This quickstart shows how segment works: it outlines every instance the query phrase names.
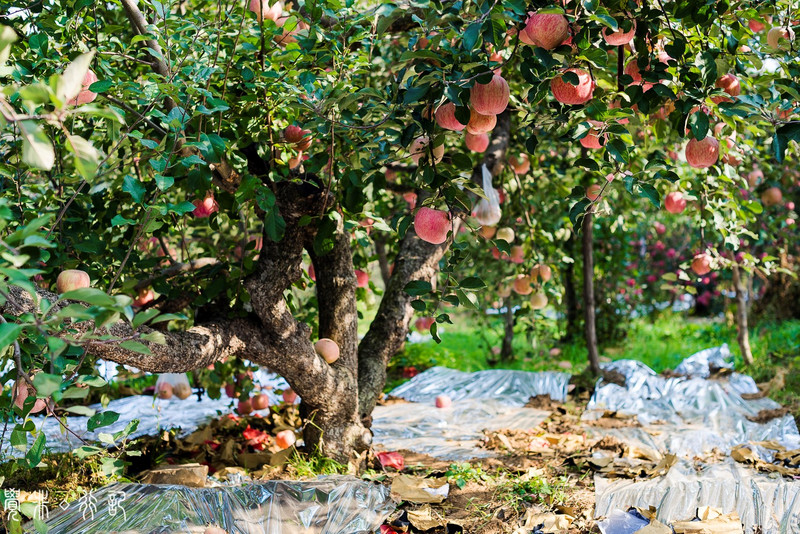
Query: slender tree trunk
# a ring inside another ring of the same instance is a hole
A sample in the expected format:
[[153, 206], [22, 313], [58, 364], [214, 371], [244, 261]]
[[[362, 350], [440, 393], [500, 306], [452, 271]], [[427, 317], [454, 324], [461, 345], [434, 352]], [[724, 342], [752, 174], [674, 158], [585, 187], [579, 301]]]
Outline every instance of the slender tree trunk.
[[[563, 274], [563, 282], [565, 290], [564, 298], [566, 309], [566, 329], [563, 341], [571, 341], [577, 337], [578, 327], [578, 302], [575, 285], [575, 263], [571, 262], [566, 264]], [[574, 235], [570, 235], [566, 245], [570, 255], [574, 257]]]
[[599, 361], [599, 354], [596, 330], [596, 316], [593, 279], [594, 275], [593, 254], [593, 215], [591, 207], [584, 217], [582, 224], [583, 285], [585, 328], [585, 338], [587, 346], [589, 363], [593, 373], [599, 375], [601, 371]]
[[749, 340], [749, 333], [747, 307], [746, 290], [745, 286], [742, 282], [739, 265], [734, 262], [732, 267], [733, 281], [736, 297], [736, 306], [737, 340], [739, 345], [743, 360], [746, 365], [752, 365], [753, 358]]
[[512, 346], [514, 334], [515, 316], [513, 309], [513, 302], [509, 299], [504, 299], [504, 305], [506, 310], [504, 314], [504, 336], [502, 341], [501, 354], [501, 359], [506, 362], [514, 360], [513, 350]]

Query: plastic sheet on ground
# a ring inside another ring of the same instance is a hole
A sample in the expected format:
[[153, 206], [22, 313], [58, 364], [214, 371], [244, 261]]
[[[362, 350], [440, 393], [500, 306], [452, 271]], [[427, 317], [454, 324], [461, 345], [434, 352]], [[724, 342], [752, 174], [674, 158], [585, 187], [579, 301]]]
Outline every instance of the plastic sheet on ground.
[[[91, 432], [87, 430], [88, 416], [68, 416], [67, 424], [71, 431], [81, 438], [89, 442], [96, 442], [100, 433], [113, 433], [123, 430], [134, 419], [140, 420], [137, 429], [129, 436], [156, 435], [160, 430], [181, 428], [181, 435], [188, 434], [204, 423], [222, 413], [230, 413], [233, 400], [223, 395], [220, 399], [214, 400], [204, 394], [199, 402], [195, 393], [183, 401], [174, 397], [168, 400], [158, 399], [148, 395], [138, 395], [112, 400], [105, 409], [99, 404], [89, 406], [99, 412], [112, 411], [120, 414], [119, 419], [114, 423]], [[64, 433], [58, 421], [52, 417], [37, 416], [32, 418], [36, 426], [46, 437], [46, 445], [49, 450], [55, 452], [64, 452], [72, 450], [82, 444], [79, 439], [70, 433]], [[281, 403], [283, 398], [274, 392], [289, 387], [284, 379], [271, 373], [260, 371], [255, 378], [260, 385], [273, 388], [260, 391], [269, 397], [270, 405]], [[11, 456], [21, 457], [25, 454], [11, 447], [7, 439], [0, 453], [0, 458]], [[267, 413], [267, 409], [260, 413]]]
[[[730, 354], [726, 346], [702, 351], [686, 359], [677, 369], [686, 376], [668, 378], [658, 375], [639, 361], [621, 360], [606, 365], [603, 369], [617, 371], [625, 377], [625, 386], [599, 381], [582, 419], [588, 423], [608, 411], [636, 416], [642, 427], [600, 428], [587, 425], [587, 431], [595, 436], [611, 435], [630, 446], [678, 455], [681, 459], [665, 476], [646, 481], [610, 480], [596, 475], [596, 517], [608, 516], [615, 510], [626, 510], [632, 506], [643, 508], [656, 506], [658, 519], [664, 522], [688, 519], [698, 506], [710, 506], [726, 512], [737, 511], [748, 532], [758, 528], [765, 533], [800, 533], [800, 481], [760, 473], [727, 457], [733, 447], [751, 442], [774, 441], [789, 449], [800, 448], [800, 434], [794, 419], [790, 414], [761, 422], [753, 421], [760, 412], [780, 408], [779, 404], [767, 398], [745, 399], [742, 394], [759, 392], [751, 377], [735, 373], [717, 376], [710, 375], [709, 369], [730, 369]], [[763, 447], [756, 446], [752, 449], [765, 461], [771, 461], [773, 452]]]
[[403, 398], [411, 402], [432, 403], [438, 395], [448, 395], [453, 401], [465, 399], [494, 399], [509, 405], [523, 406], [532, 396], [548, 394], [555, 401], [563, 402], [566, 398], [570, 374], [558, 372], [530, 372], [510, 370], [488, 370], [469, 373], [442, 367], [434, 367], [429, 369], [391, 391], [390, 395]]
[[[196, 488], [170, 485], [117, 484], [105, 487], [73, 502], [65, 509], [52, 509], [47, 524], [49, 534], [123, 534], [202, 534], [208, 525], [218, 526], [230, 534], [351, 534], [375, 532], [395, 507], [387, 488], [351, 477], [331, 476], [309, 481], [271, 481], [234, 487]], [[30, 524], [25, 532], [35, 532]]]
[[431, 404], [405, 403], [377, 406], [373, 412], [372, 428], [376, 445], [387, 450], [408, 450], [447, 460], [462, 461], [477, 458], [493, 456], [493, 452], [477, 446], [479, 440], [483, 438], [482, 430], [517, 429], [535, 428], [549, 416], [549, 412], [505, 404], [496, 400], [476, 399], [460, 399], [449, 408], [439, 409]]

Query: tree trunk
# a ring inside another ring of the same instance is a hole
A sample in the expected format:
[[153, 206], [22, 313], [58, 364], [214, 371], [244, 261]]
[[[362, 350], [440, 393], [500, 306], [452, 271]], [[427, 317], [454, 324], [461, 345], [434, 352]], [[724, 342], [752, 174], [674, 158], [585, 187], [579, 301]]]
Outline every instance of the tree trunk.
[[749, 335], [746, 290], [745, 286], [742, 282], [739, 265], [734, 262], [732, 267], [733, 281], [736, 297], [736, 309], [737, 339], [744, 363], [749, 366], [753, 364], [753, 358], [749, 340]]
[[[578, 334], [578, 301], [575, 286], [575, 261], [567, 263], [563, 273], [564, 297], [566, 312], [566, 326], [565, 335], [561, 341], [570, 342], [576, 338]], [[574, 234], [571, 234], [567, 242], [567, 249], [572, 257], [574, 257]]]
[[588, 353], [588, 358], [592, 372], [597, 375], [601, 374], [596, 326], [596, 316], [593, 277], [594, 273], [593, 258], [593, 212], [591, 207], [584, 217], [582, 225], [583, 283], [584, 310], [585, 322], [585, 337]]
[[511, 361], [515, 358], [514, 357], [512, 345], [513, 341], [515, 320], [515, 316], [512, 303], [510, 299], [504, 299], [504, 305], [506, 309], [504, 316], [504, 336], [502, 341], [501, 354], [501, 359], [506, 362]]
[[386, 248], [386, 244], [383, 236], [376, 236], [374, 239], [375, 247], [382, 279], [385, 287], [388, 286], [391, 275]]

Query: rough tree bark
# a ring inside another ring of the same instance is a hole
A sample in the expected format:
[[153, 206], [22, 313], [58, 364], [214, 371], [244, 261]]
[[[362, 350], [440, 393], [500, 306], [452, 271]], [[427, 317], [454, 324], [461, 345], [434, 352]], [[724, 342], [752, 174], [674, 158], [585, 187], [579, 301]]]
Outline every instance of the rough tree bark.
[[505, 312], [504, 315], [504, 335], [502, 341], [500, 357], [504, 361], [510, 361], [514, 359], [513, 349], [512, 346], [514, 334], [515, 316], [513, 309], [513, 302], [509, 299], [504, 299]]
[[593, 279], [594, 275], [593, 256], [593, 209], [591, 206], [583, 218], [582, 227], [583, 284], [585, 328], [585, 339], [587, 346], [589, 363], [593, 373], [597, 375], [601, 374], [596, 326], [596, 312]]
[[749, 338], [747, 294], [746, 286], [742, 282], [739, 265], [734, 262], [732, 266], [733, 281], [736, 297], [736, 307], [737, 341], [739, 345], [743, 360], [746, 365], [752, 365], [753, 359]]

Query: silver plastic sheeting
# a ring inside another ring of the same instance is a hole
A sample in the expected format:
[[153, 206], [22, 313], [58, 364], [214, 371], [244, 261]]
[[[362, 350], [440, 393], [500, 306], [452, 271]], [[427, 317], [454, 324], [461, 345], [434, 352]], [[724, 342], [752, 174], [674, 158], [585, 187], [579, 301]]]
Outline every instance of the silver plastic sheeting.
[[494, 399], [509, 405], [524, 406], [532, 396], [548, 394], [555, 401], [562, 402], [566, 400], [567, 386], [571, 376], [567, 373], [555, 372], [530, 372], [510, 370], [488, 370], [468, 373], [443, 367], [432, 367], [391, 391], [390, 395], [403, 398], [412, 402], [432, 404], [438, 395], [448, 395], [453, 401], [465, 399]]
[[[375, 532], [395, 507], [389, 496], [388, 488], [351, 477], [332, 476], [310, 481], [272, 481], [235, 487], [197, 488], [169, 485], [116, 484], [108, 486], [74, 501], [64, 510], [51, 511], [47, 525], [49, 534], [202, 534], [208, 525], [220, 527], [228, 534], [355, 534]], [[35, 532], [32, 524], [27, 526], [26, 532]]]
[[550, 412], [521, 407], [513, 407], [495, 400], [475, 399], [456, 400], [450, 408], [439, 409], [431, 404], [407, 403], [376, 407], [373, 413], [372, 427], [375, 444], [387, 450], [408, 450], [447, 460], [460, 461], [493, 456], [493, 452], [477, 446], [483, 435], [482, 430], [519, 429], [535, 428], [549, 416]]
[[800, 482], [762, 474], [729, 460], [724, 463], [705, 465], [698, 472], [689, 461], [680, 461], [665, 476], [645, 481], [621, 480], [611, 480], [595, 476], [596, 503], [595, 517], [609, 516], [616, 510], [626, 510], [632, 506], [646, 509], [651, 506], [656, 507], [658, 520], [664, 523], [690, 519], [699, 506], [709, 506], [727, 513], [737, 511], [747, 532], [780, 533], [800, 533]]
[[[105, 409], [99, 404], [89, 406], [99, 412], [112, 411], [120, 414], [119, 420], [110, 425], [91, 431], [87, 430], [88, 416], [68, 416], [66, 425], [79, 437], [89, 442], [97, 442], [100, 433], [113, 433], [123, 430], [134, 419], [140, 420], [137, 429], [131, 436], [156, 435], [160, 430], [181, 428], [181, 435], [186, 435], [218, 415], [231, 412], [233, 400], [223, 395], [220, 399], [214, 400], [204, 394], [199, 402], [195, 393], [184, 401], [173, 397], [167, 400], [144, 395], [131, 396], [112, 400]], [[37, 416], [32, 418], [36, 426], [46, 437], [46, 445], [52, 452], [67, 452], [84, 444], [73, 433], [65, 433], [57, 420], [52, 417]], [[264, 386], [271, 386], [271, 389], [264, 389], [260, 392], [269, 396], [270, 406], [282, 402], [282, 397], [276, 394], [274, 390], [281, 390], [289, 386], [284, 379], [273, 374], [262, 372], [256, 376], [257, 381]], [[20, 457], [25, 454], [10, 446], [7, 439], [0, 453], [0, 458], [9, 456]], [[265, 415], [269, 409], [259, 412]]]
[[[779, 408], [779, 404], [768, 398], [745, 400], [741, 394], [756, 393], [758, 389], [751, 377], [735, 373], [710, 379], [709, 368], [730, 368], [728, 348], [724, 346], [717, 349], [708, 349], [686, 359], [677, 369], [687, 376], [668, 378], [660, 376], [640, 362], [620, 360], [605, 367], [622, 373], [626, 379], [625, 387], [610, 383], [599, 382], [583, 416], [584, 422], [596, 419], [606, 410], [636, 416], [643, 427], [602, 428], [587, 426], [587, 431], [594, 436], [610, 435], [633, 447], [677, 455], [681, 459], [665, 476], [646, 481], [610, 480], [596, 475], [596, 517], [608, 516], [615, 510], [626, 510], [632, 506], [643, 508], [656, 506], [659, 521], [666, 522], [690, 519], [698, 506], [710, 506], [728, 512], [737, 511], [748, 531], [760, 530], [766, 534], [781, 533], [800, 533], [800, 481], [783, 479], [775, 474], [762, 474], [727, 457], [721, 464], [706, 455], [716, 450], [726, 455], [737, 445], [761, 441], [776, 441], [788, 449], [800, 448], [800, 435], [794, 418], [789, 415], [760, 423], [748, 420], [763, 410]], [[772, 461], [774, 452], [756, 445], [753, 450], [765, 461]]]

